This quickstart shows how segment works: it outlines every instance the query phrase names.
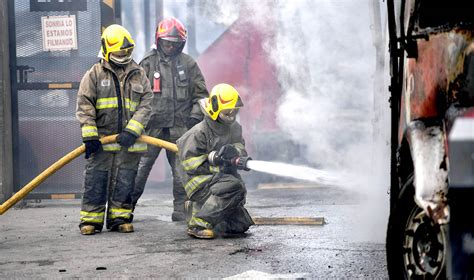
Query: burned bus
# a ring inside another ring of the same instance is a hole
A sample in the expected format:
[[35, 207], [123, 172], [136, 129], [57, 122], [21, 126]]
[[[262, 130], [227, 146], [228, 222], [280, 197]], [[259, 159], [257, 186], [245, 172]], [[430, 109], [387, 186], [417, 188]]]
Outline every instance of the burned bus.
[[473, 259], [474, 230], [469, 203], [474, 197], [474, 52], [474, 14], [470, 11], [470, 1], [388, 0], [387, 5], [388, 10], [391, 85], [389, 89], [391, 93], [391, 167], [390, 214], [387, 235], [387, 257], [390, 279], [472, 279], [474, 266]]

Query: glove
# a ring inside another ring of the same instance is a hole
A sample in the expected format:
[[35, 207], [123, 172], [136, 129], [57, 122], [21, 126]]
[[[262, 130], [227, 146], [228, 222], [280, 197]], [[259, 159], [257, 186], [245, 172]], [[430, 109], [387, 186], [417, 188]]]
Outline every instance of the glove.
[[84, 142], [86, 150], [85, 153], [85, 158], [87, 159], [93, 154], [97, 154], [103, 151], [102, 145], [100, 141], [98, 140], [88, 140]]
[[128, 148], [133, 145], [138, 137], [131, 133], [126, 131], [123, 131], [118, 135], [116, 139], [119, 144], [124, 147]]
[[234, 158], [239, 156], [239, 152], [234, 146], [230, 144], [227, 144], [222, 147], [221, 148], [217, 154], [217, 156], [223, 160], [224, 161], [228, 161]]
[[200, 122], [201, 122], [201, 120], [191, 117], [186, 120], [186, 125], [187, 129], [191, 129], [194, 126]]
[[222, 148], [218, 151], [211, 151], [208, 156], [208, 160], [212, 166], [223, 166], [227, 161], [227, 164], [231, 164], [231, 160], [239, 156], [239, 152], [238, 151], [233, 145], [228, 144], [221, 147]]
[[237, 172], [237, 167], [233, 164], [233, 160], [239, 156], [239, 152], [233, 145], [229, 144], [222, 146], [221, 149], [217, 153], [216, 157], [218, 158], [217, 163], [221, 166], [221, 170], [223, 173], [230, 174], [236, 174]]

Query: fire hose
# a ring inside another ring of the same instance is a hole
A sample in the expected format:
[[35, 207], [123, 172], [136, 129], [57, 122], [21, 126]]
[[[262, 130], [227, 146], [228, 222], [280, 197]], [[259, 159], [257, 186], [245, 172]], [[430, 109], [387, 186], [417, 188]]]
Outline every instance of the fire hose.
[[[67, 164], [85, 152], [85, 145], [83, 144], [66, 155], [57, 161], [38, 175], [10, 198], [1, 205], [0, 206], [0, 216], [22, 199], [44, 181], [53, 174]], [[178, 150], [176, 144], [169, 142], [156, 138], [148, 136], [143, 135], [138, 138], [138, 141], [155, 146], [160, 147], [165, 149], [176, 153]], [[101, 138], [100, 140], [102, 144], [108, 144], [116, 142], [116, 135], [112, 135]]]
[[[83, 144], [64, 156], [42, 172], [6, 201], [0, 206], [0, 215], [3, 214], [32, 191], [39, 185], [61, 168], [85, 152], [85, 145]], [[316, 218], [298, 217], [271, 218], [259, 217], [253, 217], [255, 224], [260, 225], [293, 224], [318, 225], [324, 224], [324, 218], [320, 217]], [[176, 144], [152, 137], [143, 135], [136, 140], [144, 143], [162, 148], [177, 153], [178, 149]], [[235, 157], [227, 163], [241, 170], [250, 170], [246, 164], [252, 159], [249, 157]], [[100, 140], [102, 144], [106, 144], [115, 143], [117, 135], [112, 135], [101, 138]]]

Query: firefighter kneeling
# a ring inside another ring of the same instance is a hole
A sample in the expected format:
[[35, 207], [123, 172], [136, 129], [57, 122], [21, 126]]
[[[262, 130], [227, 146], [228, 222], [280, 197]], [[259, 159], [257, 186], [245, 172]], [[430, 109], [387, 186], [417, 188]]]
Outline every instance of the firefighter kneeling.
[[253, 222], [247, 211], [244, 207], [246, 195], [245, 184], [236, 169], [246, 169], [242, 163], [248, 159], [242, 135], [242, 129], [236, 118], [239, 109], [243, 104], [237, 91], [231, 86], [227, 84], [218, 84], [212, 89], [209, 98], [200, 99], [200, 104], [205, 114], [204, 120], [197, 124], [177, 140], [178, 154], [181, 164], [177, 167], [189, 200], [185, 204], [188, 227], [188, 235], [198, 238], [210, 239], [222, 234], [240, 234], [246, 232]]

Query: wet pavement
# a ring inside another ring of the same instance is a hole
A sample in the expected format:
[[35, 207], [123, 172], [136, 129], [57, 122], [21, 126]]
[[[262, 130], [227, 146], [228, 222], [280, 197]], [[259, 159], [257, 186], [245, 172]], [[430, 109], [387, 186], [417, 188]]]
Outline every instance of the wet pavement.
[[80, 200], [44, 200], [39, 203], [28, 202], [26, 207], [11, 209], [0, 217], [0, 279], [85, 278], [128, 279], [157, 278], [210, 278], [249, 279], [281, 278], [342, 279], [387, 279], [385, 252], [385, 244], [368, 236], [360, 238], [359, 232], [365, 232], [359, 218], [360, 199], [357, 194], [334, 187], [321, 187], [285, 183], [287, 184], [263, 189], [248, 189], [247, 208], [252, 216], [273, 217], [324, 217], [326, 225], [263, 225], [251, 227], [245, 238], [221, 238], [213, 240], [198, 240], [187, 236], [185, 224], [171, 222], [172, 202], [171, 188], [148, 188], [137, 207], [134, 223], [136, 232], [127, 234], [106, 231], [92, 236], [81, 236], [78, 227]]

